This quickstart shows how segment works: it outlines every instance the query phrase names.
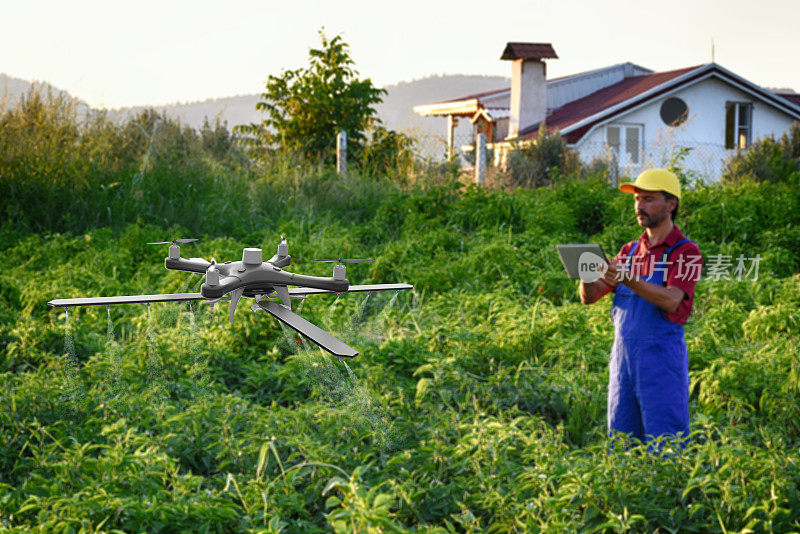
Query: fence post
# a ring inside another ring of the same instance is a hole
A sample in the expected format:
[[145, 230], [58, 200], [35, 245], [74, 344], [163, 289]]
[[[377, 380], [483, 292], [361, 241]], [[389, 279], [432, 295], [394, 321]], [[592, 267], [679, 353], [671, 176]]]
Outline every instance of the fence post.
[[475, 182], [482, 185], [485, 181], [487, 152], [486, 147], [486, 135], [482, 133], [479, 133], [476, 138], [475, 157], [475, 162], [474, 166], [475, 172]]
[[453, 117], [453, 115], [447, 115], [447, 157], [448, 161], [452, 161], [454, 154], [454, 127], [458, 124], [458, 120]]
[[341, 175], [345, 175], [347, 171], [347, 135], [345, 131], [340, 131], [337, 136], [337, 142], [336, 165], [337, 173]]

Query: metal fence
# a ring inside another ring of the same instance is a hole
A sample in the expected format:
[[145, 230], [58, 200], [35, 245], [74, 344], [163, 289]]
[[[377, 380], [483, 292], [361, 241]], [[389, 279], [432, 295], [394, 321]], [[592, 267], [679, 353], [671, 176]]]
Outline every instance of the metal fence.
[[[625, 177], [634, 177], [648, 167], [664, 167], [674, 164], [679, 165], [696, 182], [712, 183], [719, 180], [725, 168], [725, 162], [737, 151], [726, 149], [722, 144], [704, 143], [694, 143], [690, 146], [673, 142], [655, 141], [635, 154], [621, 153], [604, 143], [589, 143], [585, 142], [573, 147], [583, 165], [592, 168], [609, 170], [614, 178]], [[430, 134], [414, 135], [415, 142], [414, 149], [418, 158], [431, 161], [444, 161], [448, 156], [447, 144], [445, 136]], [[465, 170], [473, 168], [475, 160], [475, 136], [471, 133], [454, 135], [453, 156]], [[486, 167], [492, 167], [495, 163], [490, 150]]]
[[694, 143], [690, 146], [674, 143], [656, 142], [650, 144], [636, 154], [620, 153], [604, 143], [582, 143], [575, 149], [583, 165], [606, 165], [615, 176], [623, 176], [634, 177], [648, 167], [664, 167], [674, 164], [678, 165], [697, 182], [714, 182], [719, 180], [725, 168], [725, 162], [737, 151], [726, 149], [723, 145], [710, 143]]
[[[447, 138], [441, 135], [431, 134], [421, 134], [413, 135], [415, 155], [419, 158], [424, 160], [441, 161], [448, 159]], [[460, 159], [462, 164], [471, 166], [473, 159], [469, 155], [475, 142], [473, 133], [456, 133], [453, 137], [453, 156]]]

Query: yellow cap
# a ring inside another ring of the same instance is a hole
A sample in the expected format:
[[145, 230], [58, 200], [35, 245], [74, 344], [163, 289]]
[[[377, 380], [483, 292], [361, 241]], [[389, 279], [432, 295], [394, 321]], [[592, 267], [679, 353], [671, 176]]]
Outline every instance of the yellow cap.
[[678, 178], [671, 172], [665, 169], [655, 169], [649, 169], [641, 173], [637, 178], [635, 182], [624, 183], [619, 186], [619, 190], [626, 193], [635, 193], [635, 189], [650, 191], [663, 191], [672, 194], [680, 200], [681, 196], [680, 183]]

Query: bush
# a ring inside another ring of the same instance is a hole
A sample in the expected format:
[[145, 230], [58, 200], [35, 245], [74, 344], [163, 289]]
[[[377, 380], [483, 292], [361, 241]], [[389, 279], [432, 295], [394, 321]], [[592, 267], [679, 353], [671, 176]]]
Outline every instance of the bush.
[[506, 184], [512, 188], [521, 187], [534, 188], [552, 185], [560, 177], [568, 176], [578, 171], [579, 167], [579, 161], [576, 154], [567, 146], [566, 141], [557, 131], [551, 133], [543, 125], [539, 130], [538, 137], [532, 142], [518, 145], [509, 153], [505, 177]]
[[362, 171], [373, 176], [390, 177], [399, 182], [405, 182], [409, 174], [413, 171], [414, 159], [413, 147], [414, 141], [411, 137], [379, 126], [371, 132], [371, 136], [362, 153], [359, 165]]
[[723, 174], [723, 181], [728, 182], [736, 182], [749, 178], [757, 181], [770, 182], [785, 182], [796, 183], [800, 182], [800, 122], [794, 122], [788, 132], [784, 133], [778, 142], [770, 136], [752, 144], [746, 151], [739, 151], [726, 162]]

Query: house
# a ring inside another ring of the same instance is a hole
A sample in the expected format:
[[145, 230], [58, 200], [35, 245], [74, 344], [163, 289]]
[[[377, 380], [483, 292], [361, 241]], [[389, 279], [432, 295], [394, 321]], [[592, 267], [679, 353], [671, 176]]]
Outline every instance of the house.
[[600, 158], [610, 163], [622, 174], [635, 175], [648, 165], [663, 165], [680, 153], [684, 167], [712, 180], [720, 177], [724, 161], [737, 150], [746, 150], [754, 141], [767, 136], [778, 137], [800, 118], [800, 94], [775, 92], [763, 88], [713, 62], [659, 73], [629, 62], [558, 78], [547, 79], [545, 60], [558, 58], [550, 43], [508, 43], [501, 57], [512, 64], [511, 86], [440, 102], [415, 106], [414, 111], [420, 115], [446, 117], [448, 121], [448, 149], [452, 152], [452, 128], [458, 118], [470, 118], [474, 134], [484, 133], [497, 165], [501, 165], [514, 145], [535, 139], [542, 124], [549, 130], [558, 130], [584, 163]]

